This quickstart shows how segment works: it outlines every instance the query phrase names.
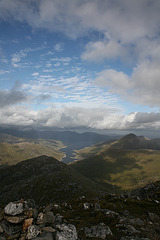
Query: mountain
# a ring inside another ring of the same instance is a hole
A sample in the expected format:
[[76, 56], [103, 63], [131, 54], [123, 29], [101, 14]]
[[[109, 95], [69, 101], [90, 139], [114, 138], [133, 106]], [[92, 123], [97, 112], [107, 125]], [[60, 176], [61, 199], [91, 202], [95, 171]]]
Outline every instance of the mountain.
[[42, 139], [52, 139], [56, 140], [61, 141], [66, 145], [69, 145], [74, 143], [83, 142], [88, 142], [91, 144], [101, 142], [103, 142], [111, 138], [113, 138], [115, 139], [121, 135], [110, 135], [112, 134], [106, 135], [100, 134], [93, 132], [87, 132], [79, 133], [75, 131], [50, 130], [46, 130], [26, 129], [21, 129], [21, 130], [9, 128], [1, 128], [0, 126], [0, 133], [12, 135], [17, 137], [33, 139], [41, 138]]
[[22, 138], [14, 136], [8, 134], [4, 134], [0, 133], [0, 163], [1, 167], [6, 164], [10, 165], [15, 164], [20, 161], [33, 157], [37, 157], [41, 155], [46, 155], [54, 157], [59, 160], [60, 160], [65, 156], [64, 153], [60, 152], [60, 149], [64, 147], [64, 145], [60, 141], [49, 139], [50, 140], [44, 139], [32, 139]]
[[64, 163], [60, 162], [53, 157], [43, 156], [38, 157], [27, 160], [21, 162], [15, 165], [5, 167], [2, 169], [0, 169], [0, 203], [8, 201], [12, 201], [23, 198], [24, 199], [30, 198], [34, 199], [38, 203], [48, 203], [54, 200], [64, 201], [71, 198], [81, 196], [84, 194], [93, 194], [98, 191], [102, 190], [102, 187], [94, 182], [88, 179], [75, 170], [68, 166]]
[[141, 149], [145, 149], [160, 150], [160, 139], [150, 139], [143, 136], [137, 136], [131, 133], [125, 136], [114, 142], [113, 143], [111, 146], [112, 148], [125, 149], [130, 149], [134, 150]]
[[[160, 179], [160, 160], [159, 139], [155, 140], [150, 140], [143, 137], [138, 137], [133, 134], [129, 134], [116, 141], [105, 142], [104, 144], [98, 144], [90, 148], [86, 148], [83, 150], [77, 151], [77, 155], [80, 154], [76, 158], [82, 159], [82, 157], [88, 156], [88, 158], [78, 161], [74, 162], [71, 166], [84, 175], [89, 178], [98, 182], [105, 184], [111, 184], [119, 187], [122, 191], [126, 190], [130, 190], [146, 184]], [[157, 143], [154, 146], [153, 143]]]
[[[8, 128], [9, 129], [0, 128], [0, 133], [2, 134], [6, 134], [11, 135], [15, 137], [33, 140], [42, 139], [45, 141], [54, 140], [63, 143], [64, 146], [65, 144], [65, 149], [63, 145], [62, 152], [64, 153], [63, 160], [64, 162], [69, 163], [67, 162], [72, 162], [74, 157], [74, 151], [86, 147], [90, 146], [97, 143], [106, 141], [112, 137], [114, 138], [114, 139], [118, 137], [114, 135], [109, 135], [109, 136], [91, 132], [78, 133], [74, 131], [51, 131], [53, 130], [48, 131], [44, 130], [26, 129], [22, 129], [20, 130]], [[35, 156], [30, 155], [30, 156], [27, 155], [24, 159]], [[44, 154], [49, 155], [45, 152], [41, 154], [40, 155]], [[54, 157], [58, 158], [60, 157], [56, 156]]]

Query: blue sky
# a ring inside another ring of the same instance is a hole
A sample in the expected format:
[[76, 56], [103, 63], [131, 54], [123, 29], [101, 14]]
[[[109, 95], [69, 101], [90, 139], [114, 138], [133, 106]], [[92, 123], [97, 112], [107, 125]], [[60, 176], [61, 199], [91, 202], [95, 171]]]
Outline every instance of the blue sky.
[[159, 94], [160, 90], [160, 0], [121, 0], [76, 0], [4, 0], [0, 0], [0, 119], [1, 126], [23, 126], [77, 129], [120, 130], [148, 130], [157, 131], [160, 127], [160, 98]]

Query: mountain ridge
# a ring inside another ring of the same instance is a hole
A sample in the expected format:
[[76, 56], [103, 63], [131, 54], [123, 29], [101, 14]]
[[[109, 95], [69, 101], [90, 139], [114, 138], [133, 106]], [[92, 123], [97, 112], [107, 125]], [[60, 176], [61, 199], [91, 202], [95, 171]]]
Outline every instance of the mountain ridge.
[[[17, 138], [21, 138], [25, 143], [28, 140], [33, 143], [39, 139], [44, 142], [48, 142], [48, 145], [51, 145], [51, 141], [53, 141], [61, 143], [61, 153], [58, 154], [60, 154], [62, 158], [59, 158], [58, 155], [51, 154], [51, 155], [52, 156], [61, 159], [65, 162], [72, 162], [74, 157], [73, 152], [74, 154], [74, 150], [76, 150], [93, 145], [94, 144], [108, 140], [111, 137], [109, 136], [91, 132], [78, 133], [74, 131], [49, 131], [31, 130], [27, 130], [21, 131], [23, 130], [5, 129], [7, 130], [3, 129], [0, 128], [0, 136], [1, 142], [2, 144], [2, 139], [6, 140], [3, 136], [2, 138], [1, 135], [8, 134], [10, 134], [12, 140], [15, 139], [15, 144], [17, 140]], [[22, 159], [24, 160], [30, 157], [34, 157], [39, 156], [34, 154], [35, 155], [26, 155], [26, 157]], [[48, 154], [44, 151], [38, 155], [43, 155], [43, 154], [50, 155], [50, 154]], [[19, 160], [22, 157], [18, 156]], [[16, 153], [16, 149], [14, 148], [14, 149]], [[12, 144], [10, 143], [8, 142], [8, 144]], [[13, 153], [13, 149], [12, 147], [12, 151]], [[115, 134], [114, 137], [116, 138]], [[40, 147], [43, 148], [43, 146]]]
[[[39, 157], [30, 159], [22, 161], [15, 165], [5, 167], [2, 169], [0, 169], [0, 191], [1, 193], [0, 198], [0, 202], [13, 201], [17, 199], [24, 198], [33, 198], [37, 202], [42, 203], [46, 203], [52, 200], [58, 200], [63, 199], [64, 201], [73, 197], [72, 195], [79, 196], [87, 193], [93, 195], [98, 191], [102, 190], [101, 186], [93, 181], [87, 178], [74, 169], [64, 163], [61, 162], [52, 157], [44, 156]], [[110, 190], [113, 186], [108, 185]]]
[[[118, 187], [123, 191], [127, 190], [131, 190], [137, 188], [153, 181], [160, 180], [160, 144], [160, 139], [156, 140], [150, 140], [142, 136], [138, 137], [133, 134], [129, 134], [116, 141], [99, 144], [87, 149], [83, 149], [77, 152], [80, 156], [78, 161], [71, 163], [71, 166], [80, 172], [87, 177], [91, 179], [104, 184], [107, 183], [114, 185]], [[157, 145], [152, 146], [156, 141]], [[78, 157], [75, 158], [78, 160]]]

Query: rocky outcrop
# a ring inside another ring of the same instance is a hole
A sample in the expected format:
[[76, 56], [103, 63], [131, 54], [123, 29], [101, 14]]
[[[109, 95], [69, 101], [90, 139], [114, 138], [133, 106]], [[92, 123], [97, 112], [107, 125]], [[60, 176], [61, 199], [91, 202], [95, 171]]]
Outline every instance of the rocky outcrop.
[[118, 196], [109, 194], [102, 197], [97, 198], [88, 198], [84, 196], [76, 199], [73, 199], [67, 202], [52, 202], [44, 206], [37, 206], [33, 200], [22, 200], [14, 202], [11, 202], [0, 208], [0, 240], [25, 240], [29, 239], [40, 240], [85, 240], [89, 239], [94, 240], [94, 239], [105, 240], [156, 240], [160, 239], [160, 226], [159, 199], [146, 199], [141, 200], [134, 197], [120, 195]]
[[160, 197], [160, 181], [158, 181], [147, 185], [144, 187], [134, 190], [131, 192], [131, 196], [134, 197], [142, 199], [147, 199], [145, 198], [150, 199], [148, 198], [153, 199], [155, 199], [156, 202]]
[[77, 240], [78, 238], [77, 232], [75, 226], [71, 224], [59, 224], [61, 225], [56, 225], [57, 232], [56, 235], [56, 240]]
[[0, 213], [1, 218], [0, 227], [0, 240], [7, 239], [17, 239], [21, 240], [30, 239], [41, 240], [39, 239], [46, 240], [54, 240], [52, 239], [61, 240], [74, 240], [78, 239], [76, 228], [73, 224], [62, 223], [62, 216], [59, 218], [60, 215], [54, 215], [53, 211], [53, 207], [52, 205], [44, 207], [43, 211], [39, 211], [41, 210], [36, 208], [35, 204], [32, 209], [28, 206], [28, 202], [22, 200], [19, 202], [11, 202], [5, 206], [4, 210], [1, 209], [1, 215]]
[[106, 239], [108, 235], [109, 236], [111, 237], [113, 235], [109, 227], [102, 223], [101, 223], [98, 225], [89, 227], [85, 227], [84, 230], [84, 234], [85, 232], [86, 237], [91, 238], [95, 238]]

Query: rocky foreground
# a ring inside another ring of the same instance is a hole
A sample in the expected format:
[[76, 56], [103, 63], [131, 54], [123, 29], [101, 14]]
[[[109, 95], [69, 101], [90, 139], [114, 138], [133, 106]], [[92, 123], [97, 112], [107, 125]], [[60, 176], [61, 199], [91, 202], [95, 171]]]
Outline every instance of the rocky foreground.
[[27, 160], [12, 166], [7, 166], [0, 169], [0, 240], [23, 240], [27, 239], [42, 240], [84, 240], [88, 239], [99, 240], [103, 239], [114, 240], [160, 240], [160, 182], [153, 183], [129, 193], [125, 193], [120, 195], [114, 195], [111, 191], [103, 192], [100, 185], [86, 178], [75, 170], [51, 157], [42, 156], [37, 158]]
[[11, 202], [3, 206], [0, 210], [0, 240], [10, 239], [17, 240], [33, 239], [36, 240], [64, 240], [107, 239], [116, 240], [114, 239], [127, 240], [156, 240], [160, 239], [160, 199], [159, 197], [160, 183], [157, 182], [137, 191], [130, 195], [124, 194], [118, 196], [109, 194], [98, 198], [89, 199], [84, 196], [67, 202], [65, 201], [60, 203], [54, 202], [44, 206], [36, 206], [35, 201], [30, 199]]

